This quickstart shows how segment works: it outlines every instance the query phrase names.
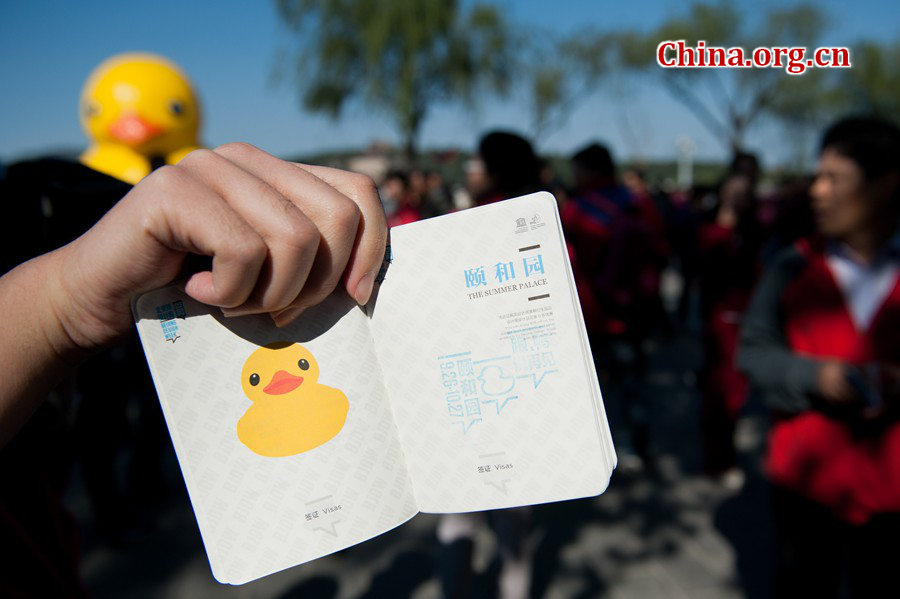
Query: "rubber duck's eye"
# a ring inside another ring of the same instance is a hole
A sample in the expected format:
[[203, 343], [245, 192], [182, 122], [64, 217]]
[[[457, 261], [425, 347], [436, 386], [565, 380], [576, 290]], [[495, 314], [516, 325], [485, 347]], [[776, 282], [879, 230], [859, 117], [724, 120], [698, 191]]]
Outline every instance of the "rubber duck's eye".
[[185, 111], [185, 107], [182, 102], [177, 100], [172, 100], [169, 106], [171, 112], [176, 116], [182, 116]]
[[249, 381], [252, 386], [256, 386], [260, 383], [260, 378], [258, 374], [254, 373], [249, 376]]
[[82, 109], [83, 113], [86, 118], [90, 118], [99, 114], [99, 106], [92, 102], [88, 102], [83, 105]]
[[301, 370], [308, 370], [310, 366], [308, 361], [306, 359], [302, 359], [298, 361], [298, 366], [299, 366]]

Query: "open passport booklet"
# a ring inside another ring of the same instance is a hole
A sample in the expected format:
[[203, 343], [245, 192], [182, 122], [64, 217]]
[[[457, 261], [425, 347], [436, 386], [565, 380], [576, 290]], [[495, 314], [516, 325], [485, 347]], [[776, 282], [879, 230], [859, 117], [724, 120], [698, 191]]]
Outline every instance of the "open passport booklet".
[[514, 507], [597, 495], [605, 490], [616, 460], [555, 201], [549, 193], [540, 193], [393, 228], [384, 277], [369, 305], [361, 309], [341, 290], [285, 328], [277, 329], [267, 315], [223, 319], [220, 311], [190, 299], [179, 285], [145, 293], [133, 303], [137, 326], [215, 578], [224, 583], [241, 584], [331, 553], [380, 535], [422, 512], [453, 513]]

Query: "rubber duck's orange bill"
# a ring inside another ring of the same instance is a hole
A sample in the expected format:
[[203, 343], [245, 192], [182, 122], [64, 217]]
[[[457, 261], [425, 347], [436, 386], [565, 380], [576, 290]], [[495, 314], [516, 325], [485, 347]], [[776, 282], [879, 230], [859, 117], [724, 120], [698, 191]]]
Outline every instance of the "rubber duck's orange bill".
[[145, 142], [161, 133], [164, 129], [135, 114], [126, 114], [112, 124], [109, 131], [111, 136], [123, 143], [131, 145], [138, 145]]
[[269, 384], [262, 390], [266, 393], [272, 395], [279, 395], [287, 393], [298, 387], [304, 381], [303, 377], [293, 375], [283, 370], [279, 370], [275, 374]]

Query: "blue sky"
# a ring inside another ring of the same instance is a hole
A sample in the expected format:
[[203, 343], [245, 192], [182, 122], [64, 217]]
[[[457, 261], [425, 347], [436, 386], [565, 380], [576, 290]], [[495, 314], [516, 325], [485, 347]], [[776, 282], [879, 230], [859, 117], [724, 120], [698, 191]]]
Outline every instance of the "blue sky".
[[[278, 57], [296, 47], [290, 33], [279, 21], [272, 2], [228, 0], [191, 2], [167, 0], [140, 3], [103, 1], [0, 0], [0, 77], [4, 90], [0, 97], [0, 161], [62, 148], [81, 148], [87, 143], [77, 119], [77, 101], [82, 83], [94, 66], [113, 53], [138, 50], [160, 53], [177, 62], [191, 77], [204, 104], [204, 143], [214, 146], [232, 140], [248, 141], [278, 155], [295, 155], [323, 150], [365, 146], [373, 139], [397, 140], [389, 118], [356, 104], [338, 120], [302, 112], [294, 89], [272, 83]], [[726, 150], [683, 109], [660, 90], [638, 85], [624, 97], [616, 84], [610, 83], [605, 90], [581, 101], [566, 125], [535, 142], [540, 150], [568, 153], [594, 139], [608, 141], [619, 157], [672, 157], [679, 138], [690, 137], [702, 158], [724, 157]], [[589, 23], [608, 28], [653, 28], [663, 19], [683, 11], [687, 3], [653, 0], [560, 2], [551, 4], [543, 0], [499, 0], [495, 1], [528, 35], [567, 34]], [[421, 143], [426, 147], [473, 147], [479, 133], [494, 126], [527, 131], [531, 122], [526, 99], [513, 96], [505, 101], [490, 101], [474, 114], [455, 106], [436, 106], [423, 126]], [[853, 3], [825, 0], [817, 3], [831, 16], [831, 26], [822, 42], [829, 45], [849, 44], [860, 39], [897, 40], [900, 4], [894, 0], [875, 0]], [[765, 163], [781, 162], [789, 155], [784, 135], [774, 127], [761, 127], [748, 138], [749, 145], [763, 151]], [[754, 11], [781, 4], [773, 0], [739, 3], [750, 20]]]

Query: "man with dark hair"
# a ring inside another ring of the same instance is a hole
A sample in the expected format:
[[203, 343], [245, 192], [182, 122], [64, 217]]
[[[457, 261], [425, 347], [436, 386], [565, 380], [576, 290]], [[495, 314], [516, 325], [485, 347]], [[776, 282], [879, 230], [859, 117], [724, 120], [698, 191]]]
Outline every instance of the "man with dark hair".
[[475, 199], [477, 204], [481, 205], [532, 193], [541, 189], [540, 180], [540, 164], [530, 142], [517, 134], [504, 131], [494, 131], [485, 135], [479, 142], [478, 153], [487, 176], [487, 185]]
[[799, 242], [777, 256], [755, 292], [742, 329], [738, 362], [774, 414], [765, 467], [774, 485], [776, 526], [778, 542], [776, 584], [777, 596], [885, 596], [897, 594], [894, 571], [900, 527], [900, 253], [900, 130], [892, 124], [876, 118], [851, 118], [836, 123], [824, 134], [818, 172], [810, 192], [819, 235]]
[[878, 119], [857, 117], [844, 119], [835, 124], [825, 133], [822, 144], [823, 149], [830, 149], [845, 157], [852, 159], [861, 168], [869, 180], [874, 180], [888, 173], [896, 173], [898, 169], [898, 137], [897, 127]]
[[[515, 133], [495, 130], [484, 135], [478, 143], [478, 157], [468, 167], [469, 183], [476, 205], [484, 205], [540, 191], [540, 163], [529, 141]], [[499, 567], [497, 585], [497, 596], [528, 596], [531, 583], [531, 551], [527, 541], [530, 531], [530, 508], [526, 508], [486, 511], [486, 519], [496, 534]], [[437, 536], [441, 546], [440, 573], [444, 596], [450, 598], [471, 596], [474, 582], [473, 555], [476, 533], [482, 518], [476, 513], [444, 514], [438, 523]]]

